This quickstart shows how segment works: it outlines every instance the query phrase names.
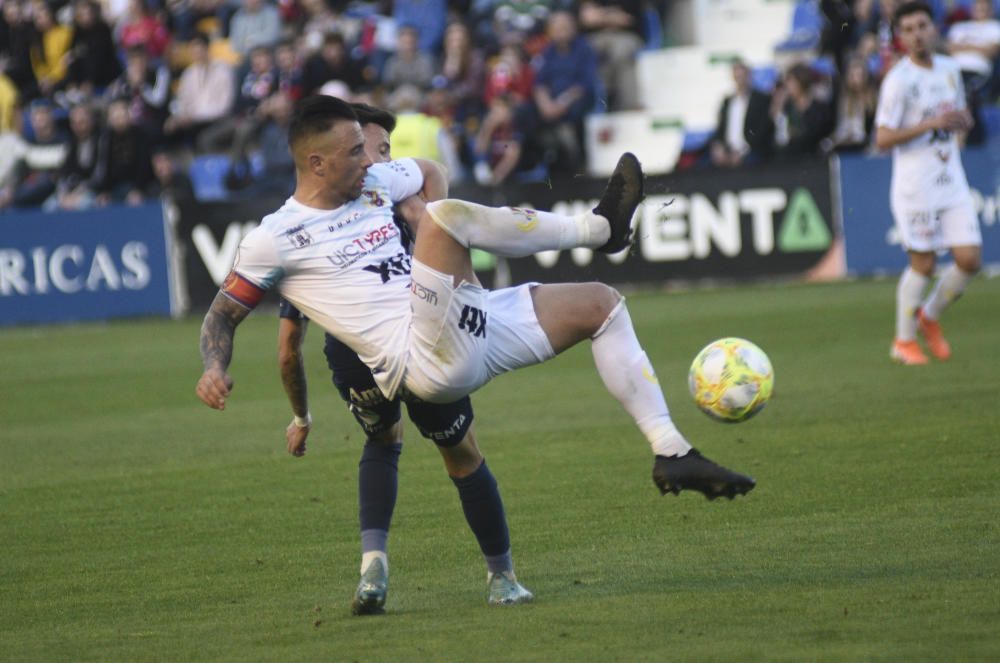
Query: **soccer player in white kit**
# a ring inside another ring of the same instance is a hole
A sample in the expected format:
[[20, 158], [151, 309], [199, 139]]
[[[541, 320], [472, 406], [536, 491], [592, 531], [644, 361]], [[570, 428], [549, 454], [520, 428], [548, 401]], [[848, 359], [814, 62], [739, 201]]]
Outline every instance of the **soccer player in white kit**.
[[289, 131], [289, 142], [296, 165], [296, 189], [292, 197], [243, 239], [232, 270], [204, 319], [200, 344], [204, 370], [195, 392], [208, 407], [223, 410], [234, 383], [227, 370], [232, 358], [235, 330], [271, 287], [278, 287], [283, 297], [359, 355], [385, 396], [445, 404], [468, 395], [501, 373], [542, 362], [589, 338], [597, 370], [608, 390], [624, 405], [655, 453], [653, 480], [662, 493], [695, 490], [711, 499], [745, 494], [754, 488], [754, 480], [717, 465], [695, 450], [673, 424], [655, 373], [637, 339], [621, 294], [602, 283], [546, 284], [532, 283], [490, 292], [477, 285], [468, 249], [477, 247], [505, 257], [526, 256], [538, 251], [588, 247], [611, 254], [629, 248], [633, 215], [643, 197], [641, 168], [632, 154], [623, 155], [595, 211], [572, 217], [519, 208], [491, 208], [456, 200], [429, 202], [419, 225], [412, 260], [403, 249], [392, 216], [392, 205], [417, 193], [440, 190], [447, 179], [438, 163], [409, 159], [374, 165], [365, 153], [364, 136], [350, 105], [334, 97], [314, 96], [298, 102]]
[[[919, 331], [932, 355], [946, 361], [952, 353], [938, 321], [944, 309], [962, 295], [981, 263], [981, 233], [961, 160], [957, 132], [967, 131], [973, 124], [968, 112], [959, 67], [951, 58], [934, 53], [938, 35], [929, 6], [921, 2], [907, 2], [897, 7], [892, 25], [908, 53], [890, 70], [882, 84], [876, 117], [876, 145], [881, 149], [893, 148], [893, 171], [891, 187], [891, 208], [901, 240], [909, 256], [909, 265], [904, 271], [897, 286], [896, 335], [889, 353], [894, 360], [911, 366], [929, 362], [916, 338]], [[935, 270], [936, 252], [950, 249], [954, 262], [943, 270], [929, 295], [924, 294]]]

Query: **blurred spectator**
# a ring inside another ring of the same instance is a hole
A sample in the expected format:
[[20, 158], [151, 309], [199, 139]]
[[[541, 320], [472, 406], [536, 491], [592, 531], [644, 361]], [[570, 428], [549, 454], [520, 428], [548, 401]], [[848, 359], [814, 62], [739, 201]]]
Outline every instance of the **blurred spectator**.
[[339, 33], [331, 33], [325, 36], [322, 49], [308, 58], [303, 67], [302, 82], [303, 94], [307, 96], [314, 93], [327, 82], [335, 80], [343, 82], [352, 92], [364, 88], [369, 80], [370, 73], [364, 61], [351, 58], [343, 38]]
[[96, 170], [93, 177], [97, 205], [124, 202], [131, 205], [142, 204], [152, 179], [151, 154], [148, 139], [143, 131], [130, 120], [129, 105], [125, 99], [116, 99], [110, 103], [107, 109], [107, 124], [100, 138]]
[[396, 116], [396, 126], [391, 136], [393, 157], [397, 159], [405, 157], [424, 158], [441, 162], [448, 168], [450, 180], [461, 178], [462, 169], [457, 156], [457, 152], [450, 135], [445, 129], [440, 119], [422, 112], [423, 93], [417, 86], [407, 84], [399, 87], [389, 98], [389, 106]]
[[610, 110], [634, 110], [641, 108], [636, 69], [636, 56], [645, 43], [644, 30], [645, 26], [644, 5], [643, 0], [584, 0], [579, 8], [580, 25], [599, 58], [599, 74], [609, 98], [607, 104]]
[[278, 44], [275, 49], [275, 59], [277, 79], [277, 87], [280, 92], [288, 96], [293, 102], [302, 97], [302, 69], [293, 42], [286, 41]]
[[205, 35], [197, 33], [188, 45], [192, 61], [181, 75], [176, 93], [174, 110], [165, 122], [164, 133], [174, 142], [182, 142], [194, 145], [202, 131], [229, 114], [235, 101], [235, 75], [229, 64], [210, 58], [209, 41]]
[[752, 88], [751, 69], [741, 60], [734, 60], [731, 69], [736, 92], [724, 99], [719, 112], [715, 130], [709, 144], [710, 157], [713, 165], [720, 167], [734, 167], [749, 163], [756, 163], [767, 160], [771, 156], [775, 127], [770, 115], [771, 99], [769, 95]]
[[547, 154], [546, 163], [571, 172], [580, 168], [584, 162], [582, 137], [584, 116], [593, 108], [598, 81], [596, 54], [583, 37], [578, 34], [574, 14], [560, 9], [550, 15], [548, 25], [549, 44], [541, 54], [537, 68], [533, 97], [538, 131], [533, 134]]
[[126, 71], [114, 81], [105, 92], [105, 97], [110, 100], [119, 99], [127, 100], [131, 122], [144, 131], [150, 140], [155, 141], [161, 138], [164, 122], [167, 116], [167, 105], [169, 100], [171, 77], [168, 69], [164, 64], [152, 65], [145, 49], [138, 47], [129, 50], [126, 56]]
[[9, 143], [7, 147], [13, 152], [14, 167], [8, 180], [0, 191], [0, 209], [11, 207], [28, 207], [40, 205], [55, 192], [59, 173], [67, 155], [68, 138], [57, 126], [53, 107], [48, 100], [36, 100], [30, 107], [30, 127], [25, 127], [20, 140]]
[[72, 44], [69, 56], [68, 73], [66, 79], [66, 90], [69, 100], [74, 103], [82, 99], [89, 98], [102, 91], [121, 74], [122, 70], [110, 27], [100, 16], [100, 6], [92, 0], [75, 0], [74, 5], [74, 23]]
[[382, 84], [391, 91], [404, 84], [413, 85], [423, 90], [428, 90], [436, 69], [434, 58], [429, 53], [419, 50], [419, 32], [414, 26], [401, 26], [398, 31], [397, 51], [386, 62], [382, 77]]
[[841, 88], [837, 97], [836, 107], [837, 111], [835, 128], [832, 137], [833, 148], [839, 151], [859, 151], [867, 149], [871, 143], [878, 93], [869, 73], [867, 65], [861, 57], [854, 57], [847, 62], [842, 79]]
[[858, 32], [859, 12], [868, 12], [871, 7], [861, 5], [871, 2], [869, 0], [820, 0], [820, 10], [825, 20], [822, 29], [820, 41], [820, 53], [832, 55], [838, 71], [843, 71], [847, 56], [856, 45], [859, 36]]
[[96, 170], [98, 151], [98, 130], [96, 109], [86, 104], [79, 104], [72, 108], [69, 115], [70, 133], [68, 153], [60, 171], [56, 192], [46, 203], [46, 209], [82, 210], [91, 207], [94, 202], [94, 191], [92, 185], [92, 179]]
[[869, 62], [870, 69], [881, 79], [895, 63], [902, 52], [902, 46], [895, 37], [892, 25], [892, 18], [899, 0], [860, 0], [859, 15], [865, 17], [859, 20], [858, 30], [859, 36], [857, 49], [859, 54]]
[[6, 74], [0, 72], [0, 134], [12, 132], [18, 127], [20, 98], [16, 86]]
[[229, 42], [234, 51], [245, 57], [257, 46], [272, 47], [278, 42], [281, 36], [281, 19], [279, 11], [265, 0], [242, 0], [242, 6], [231, 18], [229, 30]]
[[153, 178], [148, 190], [149, 197], [164, 197], [174, 202], [193, 200], [195, 196], [192, 182], [188, 175], [179, 168], [169, 151], [161, 148], [154, 151], [152, 155], [152, 164]]
[[956, 22], [951, 26], [947, 36], [947, 45], [949, 53], [954, 57], [961, 70], [969, 109], [975, 120], [975, 124], [966, 137], [967, 143], [973, 145], [980, 144], [986, 139], [981, 114], [982, 105], [990, 101], [996, 88], [994, 66], [1000, 51], [1000, 22], [994, 16], [992, 0], [974, 0], [970, 20]]
[[3, 64], [3, 71], [15, 86], [23, 100], [32, 100], [39, 92], [32, 64], [31, 53], [34, 29], [20, 0], [4, 0], [1, 13], [3, 30], [0, 31], [3, 41], [0, 45], [0, 58]]
[[485, 36], [498, 47], [515, 43], [520, 44], [532, 55], [536, 54], [544, 47], [546, 30], [550, 14], [555, 6], [564, 8], [565, 3], [530, 0], [511, 1], [501, 0], [492, 0], [492, 17], [490, 34]]
[[331, 7], [327, 0], [301, 0], [301, 7], [304, 13], [304, 20], [300, 32], [304, 48], [310, 53], [318, 51], [323, 46], [325, 34], [340, 33], [340, 17]]
[[48, 96], [63, 82], [67, 73], [67, 58], [73, 37], [73, 28], [56, 23], [51, 10], [45, 2], [36, 2], [33, 6], [33, 23], [34, 27], [30, 52], [30, 59], [35, 78], [42, 94]]
[[488, 64], [483, 93], [483, 101], [488, 107], [496, 95], [511, 95], [515, 103], [520, 104], [531, 100], [534, 87], [535, 72], [526, 59], [523, 51], [519, 45], [512, 44], [503, 47], [497, 56], [491, 59]]
[[228, 146], [233, 163], [245, 161], [249, 145], [256, 139], [266, 119], [266, 108], [261, 106], [277, 89], [277, 79], [271, 52], [267, 47], [259, 46], [253, 49], [250, 56], [250, 68], [242, 78], [234, 111], [207, 128], [200, 135], [198, 146], [201, 151], [210, 152], [224, 151]]
[[469, 117], [478, 116], [481, 109], [482, 94], [485, 75], [485, 67], [482, 53], [472, 45], [470, 31], [464, 23], [452, 22], [446, 29], [444, 39], [444, 49], [441, 62], [440, 73], [445, 84], [456, 119], [461, 122]]
[[398, 26], [410, 26], [416, 30], [417, 40], [417, 48], [420, 52], [437, 54], [441, 49], [442, 39], [445, 32], [448, 9], [448, 0], [396, 0], [392, 3], [393, 9], [393, 18]]
[[143, 48], [151, 59], [155, 60], [163, 56], [170, 42], [170, 34], [164, 22], [147, 7], [144, 0], [128, 0], [127, 9], [117, 27], [117, 42], [124, 49]]
[[830, 113], [827, 104], [817, 97], [815, 87], [816, 83], [813, 72], [807, 64], [797, 63], [789, 68], [772, 98], [771, 115], [775, 125], [776, 155], [786, 158], [817, 154], [822, 140], [830, 131]]
[[[250, 190], [257, 194], [269, 193], [286, 196], [291, 195], [294, 188], [294, 180], [295, 164], [288, 146], [288, 134], [293, 108], [293, 101], [285, 94], [277, 93], [264, 102], [261, 109], [261, 114], [264, 119], [259, 138], [259, 152], [263, 162], [263, 173], [251, 185]], [[239, 181], [234, 187], [231, 177], [228, 186], [234, 189], [242, 188]], [[245, 176], [249, 179], [249, 173]]]
[[181, 42], [187, 42], [199, 31], [213, 38], [225, 38], [228, 33], [228, 26], [229, 20], [235, 9], [225, 0], [166, 0], [166, 6], [175, 39]]
[[497, 186], [506, 181], [510, 175], [518, 169], [524, 157], [524, 133], [518, 122], [518, 103], [513, 94], [499, 94], [492, 97], [487, 114], [483, 119], [476, 136], [474, 146], [475, 163], [474, 172], [476, 181], [483, 186]]

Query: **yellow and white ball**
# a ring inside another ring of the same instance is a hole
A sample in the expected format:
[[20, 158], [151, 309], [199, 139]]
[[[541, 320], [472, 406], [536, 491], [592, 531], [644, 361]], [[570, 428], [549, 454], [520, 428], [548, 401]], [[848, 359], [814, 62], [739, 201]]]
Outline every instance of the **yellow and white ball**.
[[709, 416], [719, 421], [733, 423], [745, 421], [753, 416], [764, 407], [772, 395], [774, 380], [773, 370], [769, 358], [756, 344], [741, 338], [729, 337], [714, 341], [702, 349], [695, 358], [689, 371], [689, 389], [698, 407]]

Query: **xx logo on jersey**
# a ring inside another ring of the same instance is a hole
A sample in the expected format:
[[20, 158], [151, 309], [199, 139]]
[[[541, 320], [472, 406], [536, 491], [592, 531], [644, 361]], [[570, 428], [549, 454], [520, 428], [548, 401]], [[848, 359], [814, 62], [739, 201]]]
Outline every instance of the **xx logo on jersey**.
[[381, 278], [383, 284], [388, 282], [392, 276], [400, 276], [410, 274], [411, 268], [410, 256], [402, 252], [389, 259], [377, 264], [368, 265], [363, 268], [364, 270], [378, 274]]
[[476, 337], [486, 337], [486, 325], [487, 319], [486, 312], [470, 306], [465, 305], [462, 310], [459, 323], [459, 328], [464, 330]]

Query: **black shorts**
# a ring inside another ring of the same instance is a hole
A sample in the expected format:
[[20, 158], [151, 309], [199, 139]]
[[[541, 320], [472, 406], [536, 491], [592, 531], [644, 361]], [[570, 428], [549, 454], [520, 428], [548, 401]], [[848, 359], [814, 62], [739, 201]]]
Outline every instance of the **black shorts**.
[[[401, 403], [405, 400], [409, 417], [422, 435], [441, 447], [451, 447], [460, 443], [467, 433], [473, 420], [473, 413], [470, 397], [465, 397], [450, 404], [433, 404], [422, 401], [412, 396], [398, 397], [390, 401], [380, 391], [368, 366], [363, 363], [354, 351], [327, 333], [324, 351], [332, 376], [333, 383], [357, 421], [368, 436], [386, 431], [401, 419]], [[302, 317], [300, 312], [282, 299], [280, 317], [298, 319]]]

